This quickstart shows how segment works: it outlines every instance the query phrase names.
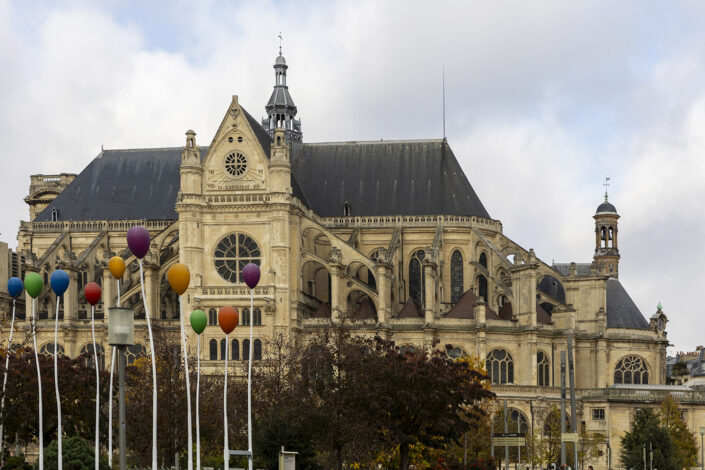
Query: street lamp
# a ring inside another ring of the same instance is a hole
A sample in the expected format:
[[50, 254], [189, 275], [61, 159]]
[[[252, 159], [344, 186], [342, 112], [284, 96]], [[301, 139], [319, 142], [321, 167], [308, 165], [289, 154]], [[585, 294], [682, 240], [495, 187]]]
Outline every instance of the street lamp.
[[126, 470], [126, 439], [125, 408], [125, 378], [126, 360], [125, 351], [126, 347], [134, 345], [134, 314], [131, 309], [115, 307], [109, 309], [108, 340], [110, 345], [118, 348], [119, 399], [119, 460], [120, 470]]
[[700, 427], [701, 441], [701, 470], [705, 470], [705, 450], [703, 446], [703, 439], [705, 435], [705, 427]]

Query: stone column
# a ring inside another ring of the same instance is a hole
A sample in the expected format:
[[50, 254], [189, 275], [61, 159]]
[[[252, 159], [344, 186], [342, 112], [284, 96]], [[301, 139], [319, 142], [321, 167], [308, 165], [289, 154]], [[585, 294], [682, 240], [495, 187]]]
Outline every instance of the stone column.
[[597, 348], [596, 379], [595, 388], [603, 388], [607, 387], [608, 380], [607, 379], [609, 372], [607, 369], [607, 346], [605, 340], [599, 340], [597, 343]]
[[334, 322], [339, 322], [342, 311], [340, 297], [340, 290], [341, 274], [342, 265], [339, 263], [330, 263], [331, 273], [331, 300], [330, 298], [331, 306], [331, 320]]
[[424, 273], [424, 303], [423, 307], [425, 322], [426, 325], [434, 326], [435, 287], [434, 263], [426, 259], [424, 259], [422, 268]]
[[378, 322], [385, 325], [390, 317], [391, 285], [387, 272], [387, 264], [382, 262], [377, 262], [375, 268], [375, 272], [378, 294], [378, 309], [377, 307]]
[[[64, 320], [76, 320], [78, 316], [78, 300], [82, 293], [78, 288], [78, 271], [72, 267], [64, 266], [63, 269], [68, 273], [70, 281], [69, 286], [64, 295], [62, 300], [64, 303]], [[49, 317], [54, 316], [50, 313]]]

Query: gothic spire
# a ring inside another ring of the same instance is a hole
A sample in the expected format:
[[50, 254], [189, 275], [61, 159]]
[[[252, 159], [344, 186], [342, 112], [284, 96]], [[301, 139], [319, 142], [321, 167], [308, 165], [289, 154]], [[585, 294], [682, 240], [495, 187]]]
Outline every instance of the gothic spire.
[[282, 38], [280, 33], [279, 37], [280, 41], [279, 54], [276, 58], [274, 66], [275, 72], [275, 82], [273, 91], [265, 108], [267, 115], [262, 121], [262, 125], [272, 137], [276, 128], [284, 128], [287, 140], [302, 141], [301, 121], [295, 118], [297, 109], [290, 94], [286, 83], [287, 71], [288, 67], [285, 59], [282, 54], [281, 43]]

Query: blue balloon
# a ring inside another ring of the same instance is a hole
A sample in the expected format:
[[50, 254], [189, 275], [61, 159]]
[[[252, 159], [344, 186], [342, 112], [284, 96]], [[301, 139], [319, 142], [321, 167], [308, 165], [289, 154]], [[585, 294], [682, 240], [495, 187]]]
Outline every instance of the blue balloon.
[[22, 293], [24, 289], [24, 285], [21, 279], [13, 277], [8, 280], [7, 288], [10, 295], [14, 298], [19, 297]]
[[59, 269], [53, 272], [50, 277], [50, 282], [52, 290], [55, 292], [56, 296], [60, 296], [67, 290], [70, 281], [69, 276], [65, 271]]

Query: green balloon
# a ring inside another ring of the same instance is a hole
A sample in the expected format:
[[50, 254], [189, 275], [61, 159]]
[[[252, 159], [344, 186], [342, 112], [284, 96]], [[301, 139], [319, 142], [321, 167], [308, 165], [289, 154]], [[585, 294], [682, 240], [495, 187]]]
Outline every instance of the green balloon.
[[24, 282], [25, 288], [27, 292], [32, 298], [36, 299], [40, 294], [44, 286], [43, 278], [37, 273], [33, 272], [28, 272], [25, 276]]
[[208, 320], [207, 316], [205, 312], [201, 310], [194, 310], [190, 316], [190, 321], [192, 328], [196, 333], [200, 335], [205, 329], [207, 325], [207, 320]]

